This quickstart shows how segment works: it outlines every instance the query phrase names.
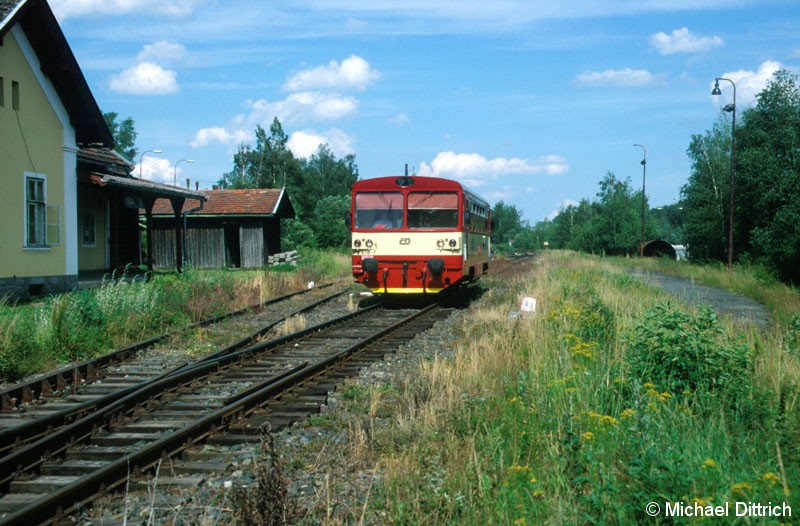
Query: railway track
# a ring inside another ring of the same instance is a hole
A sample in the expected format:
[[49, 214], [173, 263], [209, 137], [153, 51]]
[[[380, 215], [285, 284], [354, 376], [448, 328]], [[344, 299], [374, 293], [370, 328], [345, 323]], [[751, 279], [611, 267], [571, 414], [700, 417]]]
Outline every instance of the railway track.
[[[263, 303], [204, 320], [172, 332], [163, 334], [90, 360], [69, 366], [30, 381], [13, 386], [0, 392], [0, 456], [112, 403], [143, 385], [172, 373], [187, 364], [187, 350], [180, 346], [193, 344], [192, 331], [202, 327], [214, 326], [215, 332], [229, 334], [228, 343], [204, 359], [210, 359], [234, 352], [254, 343], [289, 318], [312, 310], [342, 295], [346, 290], [328, 290], [330, 286], [290, 293]], [[186, 340], [177, 342], [177, 349], [168, 344], [168, 352], [152, 352], [158, 343], [179, 341], [182, 334]], [[235, 320], [249, 315], [246, 327]]]
[[6, 513], [0, 524], [38, 524], [62, 522], [77, 510], [88, 505], [97, 494], [124, 486], [130, 474], [150, 470], [165, 459], [178, 459], [186, 447], [205, 442], [231, 444], [258, 440], [261, 429], [266, 424], [275, 429], [315, 412], [325, 403], [327, 394], [341, 379], [355, 374], [365, 365], [384, 356], [449, 314], [451, 310], [435, 305], [419, 310], [389, 310], [375, 305], [292, 334], [207, 358], [169, 372], [125, 394], [112, 403], [4, 456], [0, 461], [0, 490], [0, 513]]

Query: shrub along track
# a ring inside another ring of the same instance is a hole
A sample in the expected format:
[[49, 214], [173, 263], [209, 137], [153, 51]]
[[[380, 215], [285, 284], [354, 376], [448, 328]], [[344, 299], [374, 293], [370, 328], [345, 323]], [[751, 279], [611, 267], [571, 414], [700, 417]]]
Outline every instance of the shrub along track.
[[[166, 376], [187, 363], [187, 347], [196, 346], [196, 330], [211, 326], [217, 340], [223, 339], [227, 345], [205, 358], [212, 358], [231, 353], [253, 344], [289, 318], [312, 310], [344, 294], [347, 289], [326, 285], [315, 289], [294, 292], [263, 303], [204, 320], [172, 332], [163, 334], [87, 361], [71, 365], [0, 391], [2, 406], [0, 413], [0, 454], [4, 454], [110, 404], [149, 381]], [[159, 343], [165, 344], [166, 349], [156, 349]]]
[[1, 483], [0, 507], [7, 515], [0, 520], [0, 524], [39, 524], [61, 520], [93, 499], [98, 492], [123, 487], [132, 471], [144, 471], [159, 465], [163, 458], [177, 459], [187, 446], [209, 440], [225, 443], [258, 440], [260, 429], [267, 422], [275, 429], [319, 409], [326, 399], [327, 393], [340, 379], [355, 374], [368, 362], [378, 358], [450, 314], [450, 310], [434, 305], [422, 310], [387, 310], [375, 305], [356, 312], [274, 340], [258, 343], [239, 351], [204, 360], [177, 370], [126, 394], [114, 403], [0, 459], [0, 473], [14, 473]]

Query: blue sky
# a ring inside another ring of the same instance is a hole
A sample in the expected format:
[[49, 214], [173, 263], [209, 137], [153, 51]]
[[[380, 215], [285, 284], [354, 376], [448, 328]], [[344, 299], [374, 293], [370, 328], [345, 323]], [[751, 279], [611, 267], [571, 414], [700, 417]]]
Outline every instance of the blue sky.
[[710, 129], [722, 106], [732, 101], [731, 84], [722, 81], [722, 97], [710, 96], [715, 76], [735, 81], [738, 113], [750, 105], [776, 69], [800, 70], [800, 10], [795, 0], [575, 0], [555, 1], [305, 0], [259, 2], [236, 0], [49, 0], [101, 109], [135, 119], [139, 150], [160, 149], [162, 154], [147, 153], [141, 170], [144, 177], [171, 183], [176, 166], [178, 182], [189, 178], [207, 189], [232, 167], [233, 154], [241, 143], [252, 143], [256, 124], [267, 127], [278, 116], [296, 156], [307, 157], [324, 141], [338, 156], [355, 153], [361, 178], [399, 174], [406, 163], [419, 175], [438, 175], [463, 181], [490, 201], [515, 205], [531, 223], [555, 215], [562, 206], [596, 196], [599, 182], [608, 171], [641, 187], [643, 144], [647, 150], [647, 193], [652, 207], [675, 202], [691, 168], [686, 152], [692, 134]]

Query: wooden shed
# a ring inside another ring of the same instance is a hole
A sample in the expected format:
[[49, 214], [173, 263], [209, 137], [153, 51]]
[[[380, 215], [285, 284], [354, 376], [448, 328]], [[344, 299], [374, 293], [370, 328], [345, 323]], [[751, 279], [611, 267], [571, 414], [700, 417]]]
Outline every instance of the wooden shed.
[[280, 220], [295, 217], [295, 212], [290, 200], [284, 189], [241, 189], [237, 190], [217, 190], [203, 191], [208, 200], [200, 208], [187, 203], [179, 214], [173, 212], [169, 201], [159, 200], [154, 205], [152, 219], [153, 246], [152, 261], [155, 268], [174, 268], [176, 259], [175, 222], [185, 223], [185, 262], [197, 268], [256, 268], [266, 266], [270, 255], [281, 252], [281, 237]]

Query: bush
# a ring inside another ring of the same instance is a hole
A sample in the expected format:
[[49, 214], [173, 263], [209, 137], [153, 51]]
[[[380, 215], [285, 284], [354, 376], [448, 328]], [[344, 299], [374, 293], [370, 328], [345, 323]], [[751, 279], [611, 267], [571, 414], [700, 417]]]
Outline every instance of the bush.
[[725, 339], [716, 314], [710, 307], [704, 306], [694, 315], [681, 311], [668, 304], [660, 304], [645, 312], [642, 320], [633, 330], [629, 338], [629, 363], [631, 371], [641, 382], [652, 382], [660, 388], [676, 394], [688, 391], [718, 392], [743, 395], [750, 392], [749, 351], [745, 344]]

